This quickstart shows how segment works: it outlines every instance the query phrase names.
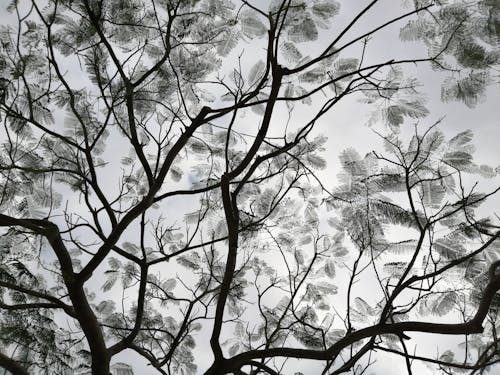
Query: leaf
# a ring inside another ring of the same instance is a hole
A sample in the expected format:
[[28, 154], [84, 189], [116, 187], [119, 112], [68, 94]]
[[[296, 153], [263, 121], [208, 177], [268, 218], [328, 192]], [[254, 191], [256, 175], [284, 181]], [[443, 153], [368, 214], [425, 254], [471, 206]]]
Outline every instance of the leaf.
[[444, 102], [455, 100], [461, 101], [470, 108], [475, 106], [485, 94], [487, 85], [489, 81], [489, 74], [484, 71], [476, 72], [478, 71], [471, 71], [469, 76], [459, 79], [448, 77], [442, 85], [441, 93], [441, 97]]
[[373, 213], [378, 217], [379, 221], [383, 223], [400, 225], [405, 226], [411, 228], [418, 228], [418, 224], [415, 219], [414, 214], [394, 204], [380, 200], [370, 200], [370, 207]]
[[[297, 85], [296, 87], [295, 85], [296, 96], [302, 97], [308, 93], [302, 86]], [[310, 96], [305, 96], [301, 101], [301, 103], [308, 105], [310, 105], [312, 104], [312, 100]]]
[[320, 282], [316, 284], [309, 283], [306, 288], [306, 292], [303, 297], [303, 300], [307, 302], [311, 302], [314, 304], [321, 303], [325, 297], [327, 298], [334, 294], [338, 292], [337, 286], [327, 282]]
[[255, 209], [256, 213], [262, 216], [267, 214], [271, 208], [271, 205], [275, 197], [276, 193], [273, 189], [269, 188], [266, 188], [260, 195], [256, 201], [256, 207]]
[[376, 314], [374, 309], [363, 299], [360, 297], [356, 297], [354, 301], [354, 305], [358, 313], [359, 313], [366, 316], [373, 316]]
[[361, 374], [365, 373], [366, 368], [363, 366], [359, 364], [357, 365], [356, 366], [354, 370], [353, 375], [363, 375]]
[[[291, 98], [293, 97], [295, 93], [295, 89], [294, 85], [290, 83], [290, 84], [287, 85], [284, 93], [284, 97], [287, 98]], [[286, 104], [287, 108], [289, 111], [293, 109], [295, 105], [294, 101], [288, 100], [287, 99]]]
[[454, 352], [450, 350], [448, 350], [443, 353], [443, 354], [440, 355], [439, 360], [445, 362], [453, 362], [454, 358]]
[[107, 278], [103, 285], [102, 284], [101, 289], [104, 293], [112, 289], [118, 278], [119, 274], [120, 273], [116, 270], [108, 270], [104, 273]]
[[433, 32], [435, 34], [434, 27], [431, 22], [422, 17], [418, 17], [417, 19], [411, 20], [403, 27], [400, 29], [400, 33], [399, 35], [402, 40], [407, 41], [416, 41], [425, 36], [431, 36]]
[[115, 309], [115, 302], [111, 300], [107, 300], [100, 302], [96, 307], [96, 311], [101, 314], [105, 316], [110, 315]]
[[323, 239], [323, 249], [325, 250], [330, 249], [330, 248], [332, 244], [331, 240], [329, 236], [325, 236]]
[[221, 101], [226, 102], [234, 102], [234, 94], [230, 92], [226, 92], [228, 93], [223, 94], [220, 98]]
[[421, 191], [423, 203], [424, 205], [435, 208], [439, 208], [441, 203], [445, 197], [446, 191], [446, 187], [442, 183], [442, 181], [438, 181], [432, 180], [434, 181], [423, 181], [421, 185]]
[[385, 251], [390, 252], [396, 254], [406, 254], [414, 252], [416, 248], [417, 242], [418, 241], [412, 240], [401, 241], [403, 242], [391, 243], [386, 246]]
[[182, 255], [176, 258], [177, 263], [178, 263], [183, 266], [189, 268], [193, 270], [199, 270], [201, 261], [200, 256], [196, 253], [191, 253], [187, 255]]
[[402, 276], [405, 271], [407, 267], [407, 262], [390, 262], [385, 264], [384, 265], [384, 271], [390, 276], [398, 277]]
[[112, 374], [113, 373], [115, 373], [121, 375], [134, 375], [133, 369], [132, 366], [122, 362], [117, 362], [111, 365]]
[[470, 41], [466, 41], [461, 43], [459, 48], [456, 49], [455, 56], [457, 60], [462, 66], [477, 69], [484, 69], [495, 63], [497, 59], [494, 52], [490, 53], [482, 46], [474, 42]]
[[232, 49], [238, 44], [239, 37], [238, 33], [230, 30], [225, 32], [224, 38], [217, 43], [217, 52], [222, 56], [227, 56]]
[[248, 74], [248, 75], [247, 79], [250, 86], [255, 84], [259, 80], [261, 79], [264, 72], [265, 72], [266, 65], [263, 60], [259, 60], [258, 62], [253, 65]]
[[291, 41], [298, 43], [303, 42], [313, 41], [317, 39], [318, 35], [318, 31], [316, 25], [310, 15], [307, 13], [305, 19], [299, 24], [293, 25], [289, 27], [288, 31], [288, 35]]
[[470, 149], [470, 144], [472, 140], [474, 135], [472, 131], [471, 130], [467, 130], [459, 133], [448, 141], [448, 146], [449, 150], [454, 151], [459, 151], [464, 149], [465, 148], [467, 149], [470, 154], [474, 151]]
[[327, 333], [327, 337], [329, 341], [335, 342], [339, 340], [345, 336], [346, 332], [344, 329], [332, 329]]
[[14, 261], [10, 264], [16, 271], [16, 275], [18, 279], [21, 279], [25, 277], [28, 278], [31, 283], [37, 284], [37, 279], [23, 263], [18, 261]]
[[293, 332], [295, 338], [306, 347], [308, 348], [315, 349], [319, 349], [323, 348], [323, 343], [321, 338], [319, 337], [315, 337], [313, 333], [304, 330], [296, 330]]
[[228, 234], [227, 224], [225, 219], [222, 219], [218, 221], [216, 227], [215, 225], [214, 231], [217, 237], [226, 237]]
[[331, 0], [323, 0], [321, 1], [316, 1], [311, 8], [312, 14], [316, 16], [327, 22], [331, 20], [333, 16], [339, 13], [340, 5], [338, 2]]
[[349, 252], [347, 248], [343, 246], [339, 246], [334, 248], [333, 253], [334, 256], [339, 258], [342, 257], [346, 256]]
[[169, 172], [171, 177], [175, 182], [179, 182], [181, 180], [183, 173], [182, 169], [179, 167], [174, 165], [173, 167], [172, 165]]
[[127, 241], [128, 242], [124, 242], [122, 246], [126, 251], [132, 254], [137, 254], [140, 250], [138, 246], [132, 243]]
[[366, 175], [366, 170], [362, 162], [361, 163], [361, 158], [359, 154], [354, 148], [349, 148], [343, 151], [342, 151], [339, 157], [341, 165], [345, 171], [349, 172], [349, 174], [354, 175]]
[[331, 217], [327, 219], [327, 221], [328, 225], [335, 229], [340, 231], [344, 228], [342, 228], [342, 224], [337, 217]]
[[309, 225], [315, 227], [319, 224], [319, 218], [315, 208], [310, 204], [308, 204], [305, 209], [304, 214], [306, 222]]
[[320, 83], [326, 76], [326, 75], [323, 69], [322, 69], [318, 67], [311, 69], [302, 74], [298, 77], [300, 82], [311, 83]]
[[444, 140], [444, 135], [441, 131], [437, 130], [428, 134], [422, 141], [421, 146], [422, 150], [426, 151], [427, 152], [431, 152], [435, 151], [443, 144]]
[[134, 161], [135, 160], [131, 157], [122, 157], [121, 162], [124, 165], [132, 165]]
[[359, 60], [355, 58], [341, 58], [343, 59], [339, 59], [334, 63], [335, 77], [341, 76], [352, 72], [358, 70]]
[[246, 333], [245, 327], [243, 323], [241, 322], [237, 322], [235, 326], [235, 336], [239, 338], [244, 338], [244, 337]]
[[404, 121], [405, 117], [416, 118], [420, 118], [424, 117], [429, 113], [427, 109], [420, 100], [415, 100], [399, 99], [393, 104], [388, 106], [385, 113], [388, 123], [393, 126], [400, 126]]
[[304, 264], [304, 259], [303, 252], [301, 250], [297, 249], [294, 252], [294, 257], [297, 263], [297, 264], [302, 265]]
[[108, 263], [111, 269], [113, 270], [117, 270], [121, 268], [122, 267], [122, 263], [117, 259], [113, 257], [109, 257], [111, 258], [108, 258]]
[[487, 178], [492, 178], [496, 176], [497, 174], [497, 172], [491, 166], [485, 165], [481, 165], [478, 170], [479, 173], [482, 177]]
[[442, 256], [449, 260], [455, 259], [465, 254], [467, 252], [463, 246], [452, 239], [446, 238], [440, 238], [435, 241], [434, 245], [434, 249]]
[[328, 260], [325, 264], [324, 268], [325, 274], [329, 277], [333, 279], [334, 278], [336, 273], [335, 270], [335, 262], [334, 264], [333, 260]]
[[302, 59], [302, 54], [295, 45], [294, 43], [288, 42], [284, 42], [281, 46], [281, 52], [285, 60], [290, 62], [292, 63], [296, 63]]
[[210, 150], [208, 150], [206, 145], [204, 142], [194, 139], [190, 139], [189, 144], [190, 149], [193, 153], [198, 154], [205, 154]]
[[246, 36], [250, 38], [255, 37], [261, 37], [265, 35], [267, 31], [266, 26], [258, 19], [254, 17], [255, 13], [250, 11], [246, 11], [242, 14], [241, 25], [242, 31]]
[[240, 343], [235, 343], [229, 348], [228, 352], [231, 357], [235, 356], [238, 352], [240, 348]]
[[384, 171], [387, 173], [383, 173], [379, 176], [375, 176], [370, 180], [376, 187], [373, 187], [379, 191], [388, 192], [402, 192], [406, 191], [405, 179], [402, 173], [396, 173], [392, 171]]
[[295, 243], [295, 239], [290, 233], [284, 232], [280, 232], [278, 235], [278, 242], [279, 242], [281, 246], [283, 246], [287, 248], [292, 248]]
[[452, 291], [448, 292], [442, 294], [435, 300], [431, 310], [431, 313], [438, 316], [442, 316], [446, 315], [451, 312], [451, 311], [455, 305], [458, 296], [456, 292]]
[[456, 151], [452, 152], [448, 152], [444, 154], [443, 159], [444, 162], [460, 170], [464, 170], [471, 166], [472, 162], [472, 155], [467, 152], [463, 151]]
[[289, 306], [290, 302], [290, 297], [286, 296], [283, 296], [276, 305], [276, 307], [275, 307], [280, 313], [285, 311]]
[[253, 112], [258, 115], [263, 115], [265, 112], [265, 105], [263, 104], [254, 104], [256, 105], [252, 105], [251, 108], [252, 112]]
[[321, 157], [317, 155], [313, 154], [310, 154], [306, 155], [306, 160], [310, 166], [311, 168], [315, 169], [322, 170], [326, 168], [326, 160]]
[[173, 290], [177, 284], [177, 280], [173, 278], [169, 278], [171, 279], [168, 279], [162, 283], [162, 289], [168, 292], [169, 291]]

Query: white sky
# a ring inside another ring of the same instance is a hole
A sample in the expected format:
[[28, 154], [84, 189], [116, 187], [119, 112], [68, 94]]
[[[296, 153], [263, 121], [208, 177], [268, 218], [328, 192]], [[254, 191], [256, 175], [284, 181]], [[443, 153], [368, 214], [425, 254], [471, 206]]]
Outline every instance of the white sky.
[[[489, 164], [495, 167], [500, 164], [500, 150], [498, 144], [500, 137], [500, 127], [498, 121], [498, 103], [500, 103], [500, 93], [497, 86], [489, 88], [487, 99], [472, 110], [460, 103], [441, 103], [440, 98], [440, 85], [442, 75], [433, 71], [427, 66], [407, 66], [405, 72], [418, 78], [423, 85], [422, 89], [427, 95], [430, 115], [419, 122], [425, 128], [440, 118], [445, 116], [439, 128], [444, 131], [448, 137], [470, 128], [475, 132], [475, 144], [477, 148], [475, 159], [478, 164]], [[323, 174], [327, 186], [332, 187], [336, 185], [336, 175], [339, 170], [338, 155], [344, 148], [353, 147], [362, 155], [373, 150], [381, 149], [381, 141], [366, 125], [371, 106], [359, 103], [353, 96], [337, 104], [333, 110], [321, 120], [315, 131], [328, 136], [327, 149], [325, 156], [328, 162], [327, 170]], [[388, 56], [423, 56], [425, 52], [420, 45], [408, 43], [402, 44], [397, 39], [400, 23], [379, 34], [370, 42], [367, 52], [368, 58], [377, 61]], [[399, 13], [394, 0], [385, 0], [372, 9], [359, 27], [363, 29]], [[403, 369], [393, 361], [394, 356], [378, 355], [376, 362], [368, 373], [376, 375], [400, 375]], [[195, 350], [195, 356], [201, 373], [210, 363], [211, 356], [207, 342], [210, 327], [205, 327], [196, 337], [201, 346]], [[359, 0], [353, 1], [342, 1], [341, 15], [334, 20], [333, 30], [342, 28], [356, 10], [361, 8], [368, 2]], [[144, 361], [132, 352], [125, 351], [115, 357], [114, 361], [126, 362], [134, 366], [136, 375], [156, 374], [150, 368], [144, 367]], [[259, 55], [263, 40], [244, 46], [243, 65], [253, 66], [255, 56]], [[456, 342], [445, 338], [428, 335], [418, 342], [427, 347], [430, 352], [436, 352], [436, 343], [441, 347], [447, 342]], [[290, 375], [299, 370], [305, 375], [316, 375], [319, 368], [307, 361], [301, 361], [294, 370], [290, 367]], [[309, 48], [314, 52], [315, 47], [323, 45], [334, 35], [333, 31], [320, 30], [320, 39]], [[2, 1], [0, 13], [0, 23], [8, 23], [13, 20], [11, 15], [5, 13]], [[414, 365], [415, 374], [428, 375], [433, 373], [428, 367]], [[310, 114], [305, 108], [304, 112], [296, 113], [295, 121], [306, 120]], [[498, 184], [499, 178], [482, 183], [485, 188]], [[404, 126], [400, 129], [403, 135], [407, 132], [413, 132], [413, 126]], [[230, 65], [234, 62], [229, 59], [224, 60], [224, 65]], [[253, 4], [262, 4], [268, 1], [254, 0]], [[186, 204], [178, 201], [171, 208]], [[94, 280], [92, 284], [98, 287], [100, 280]], [[500, 206], [496, 204], [487, 206], [492, 209]], [[403, 364], [398, 359], [397, 364]]]

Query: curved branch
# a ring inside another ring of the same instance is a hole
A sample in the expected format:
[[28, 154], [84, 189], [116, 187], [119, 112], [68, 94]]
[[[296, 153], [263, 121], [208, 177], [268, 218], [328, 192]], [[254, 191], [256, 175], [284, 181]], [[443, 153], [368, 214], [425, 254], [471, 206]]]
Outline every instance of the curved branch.
[[[484, 291], [481, 301], [473, 318], [467, 322], [451, 324], [410, 321], [387, 324], [383, 323], [371, 326], [355, 331], [341, 339], [325, 350], [315, 350], [284, 347], [280, 348], [273, 348], [262, 350], [253, 350], [239, 354], [229, 359], [225, 359], [218, 369], [220, 372], [221, 369], [227, 373], [239, 368], [245, 363], [257, 359], [277, 357], [285, 357], [301, 359], [328, 360], [340, 353], [343, 349], [361, 340], [387, 334], [395, 334], [404, 338], [409, 339], [405, 332], [416, 332], [453, 335], [475, 334], [483, 332], [483, 322], [487, 315], [492, 301], [500, 287], [500, 274], [491, 278]], [[490, 266], [490, 275], [494, 274], [496, 268], [500, 266], [500, 262], [496, 262]], [[212, 366], [204, 375], [216, 375]]]
[[1, 352], [0, 353], [0, 368], [3, 368], [15, 375], [29, 375], [28, 371], [22, 366], [14, 360]]
[[374, 349], [383, 351], [389, 353], [396, 354], [396, 355], [405, 357], [412, 360], [416, 360], [435, 364], [441, 366], [453, 367], [455, 368], [462, 369], [475, 370], [480, 368], [484, 368], [486, 366], [491, 366], [499, 362], [500, 360], [496, 360], [484, 365], [484, 364], [479, 365], [458, 363], [449, 362], [436, 359], [403, 353], [399, 351], [389, 348], [383, 347], [376, 345]]

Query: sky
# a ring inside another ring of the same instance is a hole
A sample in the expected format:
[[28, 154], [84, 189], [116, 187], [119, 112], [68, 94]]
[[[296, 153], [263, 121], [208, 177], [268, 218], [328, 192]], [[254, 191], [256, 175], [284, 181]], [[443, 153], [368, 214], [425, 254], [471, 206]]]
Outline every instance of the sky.
[[[497, 86], [490, 86], [485, 99], [474, 108], [469, 108], [460, 103], [443, 103], [440, 99], [441, 85], [441, 75], [424, 65], [405, 66], [405, 74], [417, 77], [422, 84], [422, 90], [428, 98], [427, 106], [430, 112], [427, 118], [419, 120], [419, 127], [424, 129], [439, 119], [443, 118], [439, 128], [449, 137], [468, 129], [473, 129], [475, 136], [474, 143], [477, 148], [474, 158], [478, 164], [487, 164], [495, 167], [500, 165], [500, 150], [497, 143], [500, 138], [500, 127], [498, 121], [498, 103], [500, 103], [500, 93]], [[322, 172], [321, 177], [327, 186], [334, 187], [337, 183], [337, 175], [340, 170], [338, 155], [344, 149], [354, 147], [362, 156], [373, 150], [382, 150], [382, 142], [368, 124], [371, 107], [360, 102], [354, 95], [342, 101], [318, 123], [315, 131], [328, 137], [324, 156], [327, 161], [327, 168]], [[366, 54], [368, 59], [378, 61], [388, 56], [422, 56], [425, 52], [422, 46], [417, 43], [400, 43], [397, 37], [401, 24], [397, 24], [376, 35], [370, 42]], [[335, 20], [331, 29], [321, 31], [318, 40], [307, 47], [312, 55], [328, 42], [337, 30], [341, 29], [355, 12], [368, 2], [357, 0], [355, 1], [343, 1], [340, 15]], [[222, 61], [224, 66], [231, 66], [237, 62], [236, 56], [243, 50], [242, 61], [244, 67], [250, 68], [262, 52], [262, 40], [254, 40], [236, 47], [235, 52]], [[353, 33], [361, 31], [399, 13], [392, 0], [385, 0], [376, 6]], [[402, 368], [392, 361], [393, 357], [379, 354], [367, 374], [380, 375], [398, 375], [402, 373]], [[154, 374], [134, 352], [124, 351], [113, 359], [117, 362], [126, 362], [133, 366], [136, 374], [143, 375]], [[442, 347], [455, 342], [451, 339], [427, 335], [416, 339], [420, 348], [431, 353], [436, 352], [436, 347]], [[289, 373], [301, 372], [305, 375], [316, 375], [320, 367], [305, 361], [301, 361], [289, 367]], [[207, 352], [208, 346], [196, 350], [195, 354], [200, 371], [210, 364], [211, 354]], [[306, 120], [311, 113], [305, 109], [294, 114], [296, 123]], [[434, 372], [427, 367], [415, 364], [414, 371], [420, 375], [430, 375]], [[0, 11], [0, 24], [12, 22], [12, 16], [6, 13], [2, 4]], [[169, 209], [175, 211], [193, 203], [177, 201], [172, 203]], [[499, 182], [498, 176], [495, 180], [481, 181], [481, 186], [488, 190]], [[401, 131], [402, 137], [413, 132], [413, 122], [402, 126]], [[109, 142], [108, 151], [112, 155], [121, 146]], [[204, 327], [197, 337], [205, 337], [210, 331], [210, 327]], [[370, 286], [361, 283], [359, 288], [367, 288], [361, 292], [368, 293]], [[91, 285], [98, 289], [101, 280], [94, 280]], [[78, 66], [67, 66], [68, 70], [78, 70]], [[252, 4], [259, 5], [266, 1], [256, 0]], [[492, 203], [488, 211], [500, 205]], [[251, 119], [244, 120], [251, 126]], [[500, 199], [496, 198], [493, 202], [500, 203]]]

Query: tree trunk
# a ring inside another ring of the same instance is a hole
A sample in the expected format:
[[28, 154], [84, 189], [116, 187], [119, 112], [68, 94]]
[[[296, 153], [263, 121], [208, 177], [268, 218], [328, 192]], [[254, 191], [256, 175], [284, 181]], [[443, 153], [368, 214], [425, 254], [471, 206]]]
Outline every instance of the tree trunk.
[[110, 356], [107, 350], [102, 330], [96, 317], [88, 303], [83, 287], [77, 285], [77, 286], [70, 288], [69, 293], [77, 318], [87, 340], [89, 347], [92, 360], [91, 367], [93, 375], [110, 375]]

